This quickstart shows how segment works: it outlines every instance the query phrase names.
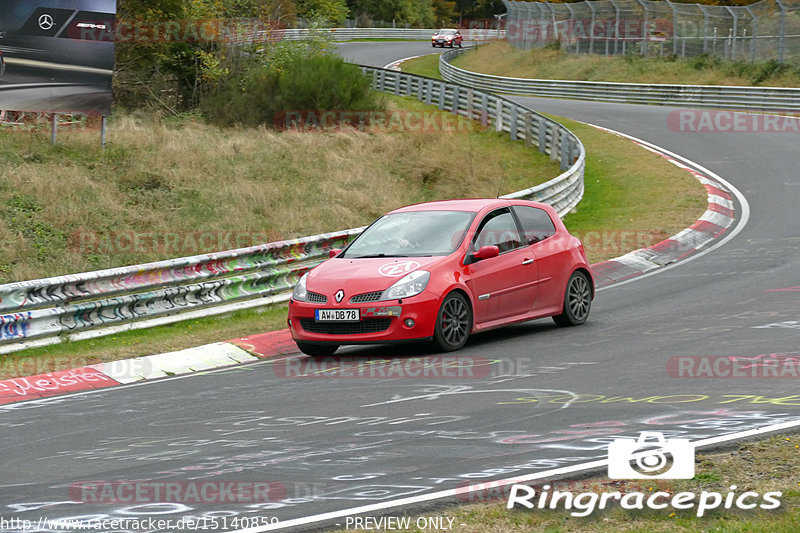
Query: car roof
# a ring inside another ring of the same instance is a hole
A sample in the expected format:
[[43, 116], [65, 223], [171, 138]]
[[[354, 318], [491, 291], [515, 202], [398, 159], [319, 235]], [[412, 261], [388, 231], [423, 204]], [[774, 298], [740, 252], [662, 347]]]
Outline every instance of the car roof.
[[416, 204], [404, 207], [391, 211], [391, 213], [419, 211], [426, 211], [443, 210], [477, 212], [487, 207], [499, 207], [506, 206], [510, 204], [509, 200], [494, 198], [489, 199], [470, 199], [448, 200], [429, 202]]

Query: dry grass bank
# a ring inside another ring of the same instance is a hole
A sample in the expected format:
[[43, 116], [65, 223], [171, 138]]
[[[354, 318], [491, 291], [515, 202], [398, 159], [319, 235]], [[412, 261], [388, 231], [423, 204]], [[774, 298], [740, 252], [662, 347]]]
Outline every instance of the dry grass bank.
[[[277, 132], [266, 129], [220, 129], [195, 120], [169, 122], [124, 116], [115, 118], [109, 132], [110, 143], [104, 152], [98, 147], [98, 131], [68, 131], [60, 133], [58, 146], [51, 147], [45, 132], [0, 132], [0, 263], [0, 283], [139, 263], [225, 249], [223, 237], [234, 234], [236, 247], [284, 239], [364, 225], [389, 209], [416, 202], [457, 197], [495, 196], [546, 181], [559, 173], [558, 166], [542, 155], [491, 131], [455, 126], [444, 132], [435, 127], [414, 129], [396, 128], [382, 132], [342, 131], [323, 133]], [[392, 108], [423, 112], [420, 103], [393, 99]], [[178, 244], [162, 250], [148, 244], [176, 237]], [[139, 235], [144, 243], [137, 252], [130, 243], [130, 235]], [[203, 232], [207, 239], [183, 239], [189, 232]]]

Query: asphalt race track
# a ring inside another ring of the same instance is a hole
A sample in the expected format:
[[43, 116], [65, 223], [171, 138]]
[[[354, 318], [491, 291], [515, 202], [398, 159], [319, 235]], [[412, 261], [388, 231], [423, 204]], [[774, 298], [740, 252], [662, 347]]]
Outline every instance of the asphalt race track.
[[[717, 249], [650, 276], [606, 288], [597, 294], [589, 321], [581, 328], [557, 329], [549, 318], [476, 336], [455, 356], [430, 355], [422, 346], [343, 349], [338, 353], [362, 363], [361, 374], [328, 368], [304, 378], [306, 357], [290, 356], [230, 369], [0, 407], [3, 455], [0, 461], [0, 516], [32, 520], [74, 517], [156, 518], [211, 517], [226, 521], [229, 532], [279, 519], [278, 527], [306, 517], [300, 529], [345, 523], [341, 517], [323, 521], [316, 516], [487, 481], [525, 475], [605, 458], [608, 441], [647, 430], [697, 440], [800, 419], [797, 377], [692, 379], [671, 376], [667, 366], [672, 357], [719, 356], [751, 360], [747, 367], [784, 363], [800, 356], [800, 220], [798, 216], [800, 144], [793, 133], [698, 133], [675, 131], [668, 127], [669, 108], [530, 98], [518, 98], [534, 109], [607, 127], [649, 141], [708, 168], [740, 190], [749, 204], [749, 219], [736, 236]], [[143, 502], [75, 485], [87, 481], [156, 483], [161, 481], [271, 483], [268, 502]], [[348, 61], [383, 66], [396, 59], [431, 52], [429, 43], [345, 43], [339, 48]], [[405, 370], [425, 363], [428, 375], [413, 377]], [[435, 516], [439, 511], [420, 503], [415, 509]], [[736, 201], [737, 219], [748, 210]]]

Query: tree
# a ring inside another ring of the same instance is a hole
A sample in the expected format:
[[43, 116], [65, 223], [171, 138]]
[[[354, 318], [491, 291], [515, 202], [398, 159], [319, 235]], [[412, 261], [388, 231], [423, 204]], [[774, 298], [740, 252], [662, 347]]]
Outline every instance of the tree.
[[337, 25], [341, 24], [348, 16], [350, 12], [345, 0], [299, 0], [297, 5], [299, 14], [309, 19], [318, 20]]
[[453, 22], [456, 17], [456, 2], [451, 0], [433, 0], [433, 7], [437, 26], [441, 27], [444, 26], [448, 26]]

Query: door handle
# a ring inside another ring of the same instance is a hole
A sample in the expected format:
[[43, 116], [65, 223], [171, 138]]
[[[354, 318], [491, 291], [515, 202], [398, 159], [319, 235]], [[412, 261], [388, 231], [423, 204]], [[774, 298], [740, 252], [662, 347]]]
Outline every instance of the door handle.
[[524, 261], [523, 259], [522, 265], [526, 265], [531, 264], [534, 262], [534, 259], [525, 259]]

